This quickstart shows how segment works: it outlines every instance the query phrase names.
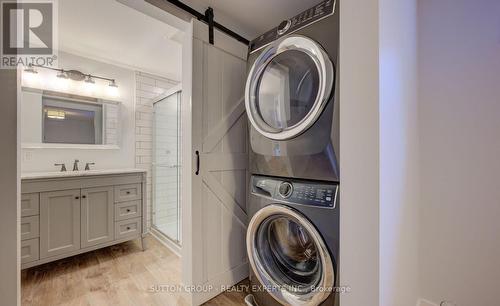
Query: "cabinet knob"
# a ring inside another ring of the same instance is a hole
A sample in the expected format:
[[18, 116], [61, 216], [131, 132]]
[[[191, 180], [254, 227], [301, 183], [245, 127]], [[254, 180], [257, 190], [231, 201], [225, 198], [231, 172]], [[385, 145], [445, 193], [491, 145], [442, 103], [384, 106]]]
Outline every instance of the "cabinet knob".
[[126, 191], [126, 194], [130, 194], [131, 192], [130, 191]]
[[129, 212], [132, 210], [128, 209], [125, 211]]
[[83, 194], [82, 199], [85, 199], [87, 197], [84, 195]]
[[79, 196], [77, 196], [74, 198], [78, 200], [79, 198]]
[[128, 227], [127, 226], [127, 230], [130, 230], [132, 228]]

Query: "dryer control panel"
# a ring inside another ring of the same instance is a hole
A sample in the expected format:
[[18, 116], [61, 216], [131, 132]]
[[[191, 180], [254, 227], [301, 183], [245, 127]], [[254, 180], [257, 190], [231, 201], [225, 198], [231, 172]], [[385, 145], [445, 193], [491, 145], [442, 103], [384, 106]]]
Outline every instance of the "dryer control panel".
[[253, 195], [262, 196], [284, 202], [296, 204], [334, 208], [335, 206], [338, 195], [338, 183], [329, 183], [301, 180], [277, 178], [261, 176], [252, 176], [252, 184], [251, 189]]
[[336, 0], [326, 0], [307, 10], [289, 19], [282, 21], [278, 26], [267, 32], [250, 42], [250, 53], [254, 52], [266, 46], [275, 40], [284, 35], [292, 33], [302, 28], [307, 25], [320, 20], [333, 14], [335, 9]]

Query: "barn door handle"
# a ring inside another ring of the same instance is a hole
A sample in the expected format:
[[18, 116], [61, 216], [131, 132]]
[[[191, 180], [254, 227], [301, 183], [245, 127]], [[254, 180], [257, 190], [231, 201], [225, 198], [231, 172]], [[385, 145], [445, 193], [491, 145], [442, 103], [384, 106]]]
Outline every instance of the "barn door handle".
[[199, 151], [197, 151], [195, 152], [196, 156], [196, 170], [195, 174], [198, 175], [199, 175], [200, 167], [200, 156]]

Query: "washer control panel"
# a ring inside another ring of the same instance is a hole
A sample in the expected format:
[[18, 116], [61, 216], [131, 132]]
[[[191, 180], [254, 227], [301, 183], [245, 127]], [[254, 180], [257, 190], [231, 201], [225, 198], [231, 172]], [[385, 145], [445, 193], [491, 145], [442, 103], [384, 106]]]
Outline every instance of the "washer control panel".
[[250, 42], [250, 53], [258, 50], [284, 35], [292, 33], [307, 25], [322, 19], [331, 15], [334, 13], [336, 0], [326, 0], [307, 10], [289, 19], [282, 21], [278, 26], [262, 35]]
[[301, 180], [276, 178], [260, 176], [252, 176], [252, 193], [256, 195], [296, 204], [334, 208], [338, 194], [338, 183], [329, 183]]
[[295, 183], [294, 186], [294, 192], [290, 197], [290, 201], [295, 203], [308, 205], [312, 205], [334, 207], [335, 203], [335, 199], [337, 191], [338, 186], [334, 185], [317, 184], [299, 183]]

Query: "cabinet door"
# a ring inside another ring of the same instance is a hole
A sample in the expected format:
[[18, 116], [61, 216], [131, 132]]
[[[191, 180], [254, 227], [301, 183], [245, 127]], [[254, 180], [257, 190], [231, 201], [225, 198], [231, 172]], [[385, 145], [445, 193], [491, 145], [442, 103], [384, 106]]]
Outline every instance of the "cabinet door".
[[44, 258], [59, 255], [78, 250], [80, 249], [80, 189], [69, 190], [40, 193], [40, 258]]
[[111, 185], [111, 187], [101, 187], [85, 189], [82, 189], [81, 194], [81, 247], [85, 248], [114, 240], [114, 203], [113, 199], [114, 189]]

